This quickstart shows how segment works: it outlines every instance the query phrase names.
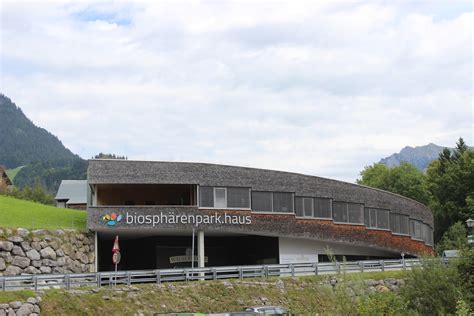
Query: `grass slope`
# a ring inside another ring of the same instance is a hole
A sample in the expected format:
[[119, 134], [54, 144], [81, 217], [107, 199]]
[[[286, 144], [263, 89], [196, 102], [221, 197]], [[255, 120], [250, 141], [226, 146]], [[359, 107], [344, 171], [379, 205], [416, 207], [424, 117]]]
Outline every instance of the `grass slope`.
[[31, 229], [67, 229], [86, 230], [86, 213], [82, 211], [58, 208], [41, 204], [0, 195], [0, 227], [5, 227], [14, 228], [21, 227]]
[[[125, 291], [120, 286], [116, 290], [109, 288], [102, 288], [97, 294], [83, 288], [73, 293], [63, 290], [47, 290], [43, 296], [41, 304], [42, 312], [46, 315], [128, 315], [181, 312], [190, 312], [213, 313], [228, 311], [238, 311], [247, 306], [263, 305], [262, 299], [269, 305], [279, 305], [289, 308], [291, 312], [300, 315], [342, 315], [340, 305], [344, 303], [346, 308], [354, 309], [354, 315], [356, 307], [345, 294], [335, 292], [331, 286], [325, 282], [331, 276], [309, 276], [296, 278], [280, 278], [284, 285], [284, 289], [279, 288], [276, 284], [277, 278], [218, 281], [212, 281], [181, 283], [166, 283], [162, 285], [139, 285], [135, 287], [136, 291]], [[374, 274], [368, 273], [364, 274], [356, 273], [350, 275], [349, 281], [372, 278], [379, 279], [393, 277], [400, 278], [404, 277], [404, 273], [400, 271]]]
[[8, 176], [13, 183], [14, 179], [18, 173], [24, 166], [19, 166], [19, 167], [12, 169], [6, 170], [6, 172]]

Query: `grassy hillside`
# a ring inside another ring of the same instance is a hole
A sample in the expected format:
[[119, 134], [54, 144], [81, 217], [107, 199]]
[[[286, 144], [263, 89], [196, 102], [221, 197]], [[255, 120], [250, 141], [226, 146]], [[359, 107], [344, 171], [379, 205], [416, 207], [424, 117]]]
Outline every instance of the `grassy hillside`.
[[8, 176], [13, 183], [14, 179], [18, 173], [24, 166], [19, 166], [19, 167], [12, 169], [6, 170], [6, 172]]
[[86, 213], [82, 211], [63, 209], [9, 197], [0, 195], [0, 227], [8, 227], [12, 228], [21, 227], [31, 229], [69, 229], [86, 230]]
[[[366, 287], [363, 280], [370, 278], [379, 279], [404, 277], [404, 272], [388, 272], [375, 274], [368, 273], [351, 275], [349, 279], [339, 283], [335, 290], [329, 283], [330, 276], [314, 276], [294, 278], [247, 279], [247, 280], [212, 281], [181, 283], [170, 283], [159, 285], [138, 285], [130, 288], [125, 286], [114, 289], [104, 288], [94, 291], [86, 288], [78, 289], [73, 292], [62, 290], [47, 290], [42, 297], [41, 308], [46, 315], [152, 315], [154, 313], [190, 312], [214, 313], [228, 311], [242, 311], [246, 306], [279, 305], [289, 308], [291, 312], [300, 315], [355, 315], [359, 307], [355, 296], [367, 296]], [[391, 291], [384, 287], [382, 291]]]

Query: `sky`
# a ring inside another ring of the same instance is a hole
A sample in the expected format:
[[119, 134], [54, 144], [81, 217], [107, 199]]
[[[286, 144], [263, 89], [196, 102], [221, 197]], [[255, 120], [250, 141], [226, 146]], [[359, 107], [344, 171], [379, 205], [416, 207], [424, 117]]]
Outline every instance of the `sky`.
[[87, 159], [100, 152], [115, 153], [139, 160], [197, 161], [291, 171], [354, 182], [363, 168], [405, 147], [432, 143], [451, 147], [461, 135], [470, 146], [474, 143], [473, 62], [473, 7], [470, 1], [209, 1], [90, 2], [80, 1], [20, 2], [0, 1], [0, 92], [12, 99], [34, 123], [57, 135], [67, 148]]

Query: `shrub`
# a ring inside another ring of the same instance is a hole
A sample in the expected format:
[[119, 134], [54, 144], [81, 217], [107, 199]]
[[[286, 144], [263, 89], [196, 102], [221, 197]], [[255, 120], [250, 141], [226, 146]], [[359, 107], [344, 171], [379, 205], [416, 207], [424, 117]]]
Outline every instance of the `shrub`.
[[455, 314], [456, 310], [456, 303], [459, 298], [459, 292], [462, 287], [459, 273], [455, 264], [446, 265], [441, 260], [433, 259], [423, 259], [421, 267], [416, 267], [407, 273], [406, 282], [405, 286], [401, 288], [401, 295], [408, 303], [408, 307], [415, 310], [423, 315]]
[[391, 292], [387, 292], [385, 293], [377, 293], [364, 297], [358, 302], [357, 309], [358, 314], [362, 316], [383, 315], [389, 316], [396, 315], [411, 315], [415, 313], [408, 311], [408, 304], [402, 297], [395, 293]]

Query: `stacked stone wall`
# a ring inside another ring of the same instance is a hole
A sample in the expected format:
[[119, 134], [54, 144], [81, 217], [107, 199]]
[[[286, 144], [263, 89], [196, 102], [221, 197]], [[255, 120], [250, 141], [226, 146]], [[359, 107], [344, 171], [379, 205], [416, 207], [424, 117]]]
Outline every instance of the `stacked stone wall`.
[[95, 251], [94, 238], [92, 234], [74, 231], [54, 230], [35, 230], [31, 231], [23, 228], [14, 229], [0, 228], [0, 276], [10, 276], [26, 274], [75, 273], [91, 272], [95, 271]]

